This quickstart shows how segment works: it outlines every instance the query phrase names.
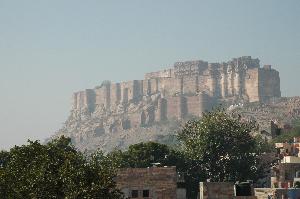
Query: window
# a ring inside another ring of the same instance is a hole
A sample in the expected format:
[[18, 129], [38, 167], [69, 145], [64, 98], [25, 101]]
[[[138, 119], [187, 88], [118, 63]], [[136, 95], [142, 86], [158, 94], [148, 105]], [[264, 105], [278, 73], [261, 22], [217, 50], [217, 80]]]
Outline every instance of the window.
[[131, 193], [131, 197], [134, 198], [138, 198], [138, 190], [132, 190]]
[[149, 190], [143, 190], [143, 197], [146, 198], [150, 197]]

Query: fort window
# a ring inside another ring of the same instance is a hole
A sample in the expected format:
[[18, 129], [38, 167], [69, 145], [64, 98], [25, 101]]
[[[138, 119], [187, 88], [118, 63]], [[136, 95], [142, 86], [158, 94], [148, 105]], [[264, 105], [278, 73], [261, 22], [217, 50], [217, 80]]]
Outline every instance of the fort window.
[[150, 195], [149, 192], [150, 194], [149, 190], [143, 190], [143, 197], [146, 198], [150, 197]]
[[131, 193], [131, 198], [138, 198], [138, 190], [132, 190]]

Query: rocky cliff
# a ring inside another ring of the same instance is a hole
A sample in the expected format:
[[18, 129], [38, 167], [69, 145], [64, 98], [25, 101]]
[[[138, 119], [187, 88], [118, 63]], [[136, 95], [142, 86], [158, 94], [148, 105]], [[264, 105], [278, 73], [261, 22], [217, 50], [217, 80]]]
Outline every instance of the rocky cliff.
[[109, 151], [115, 148], [125, 148], [129, 145], [135, 143], [148, 140], [171, 142], [175, 131], [180, 125], [184, 121], [193, 117], [201, 117], [203, 111], [207, 111], [216, 105], [222, 104], [228, 107], [235, 104], [250, 104], [252, 103], [267, 104], [281, 98], [279, 73], [268, 64], [260, 68], [259, 59], [253, 59], [249, 56], [235, 58], [227, 62], [219, 63], [210, 63], [200, 60], [196, 61], [176, 62], [172, 68], [157, 72], [147, 73], [143, 80], [135, 80], [127, 82], [117, 83], [113, 83], [106, 81], [93, 89], [89, 89], [74, 93], [73, 100], [73, 106], [70, 115], [62, 129], [57, 132], [55, 136], [64, 135], [71, 137], [74, 143], [81, 149], [91, 149], [100, 148], [106, 151]]

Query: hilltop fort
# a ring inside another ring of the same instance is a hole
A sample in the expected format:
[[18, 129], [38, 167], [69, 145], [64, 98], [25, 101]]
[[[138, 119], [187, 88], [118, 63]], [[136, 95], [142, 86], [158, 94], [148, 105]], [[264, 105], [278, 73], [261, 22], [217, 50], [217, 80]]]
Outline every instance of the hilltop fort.
[[[255, 102], [266, 103], [275, 99], [281, 97], [279, 72], [274, 69], [269, 65], [260, 66], [259, 59], [254, 59], [249, 56], [244, 56], [221, 63], [210, 63], [200, 60], [194, 61], [176, 62], [173, 67], [157, 72], [146, 73], [143, 80], [136, 80], [118, 83], [113, 83], [109, 81], [104, 81], [101, 85], [94, 88], [74, 93], [71, 114], [65, 125], [58, 134], [64, 134], [72, 137], [75, 142], [86, 146], [86, 139], [99, 138], [97, 146], [110, 143], [109, 138], [117, 135], [118, 144], [115, 147], [124, 144], [124, 135], [130, 138], [130, 132], [136, 131], [143, 132], [150, 131], [157, 135], [157, 125], [165, 123], [172, 120], [180, 121], [192, 117], [201, 117], [203, 112], [209, 110], [214, 106], [221, 103], [228, 105], [243, 103], [250, 103]], [[160, 125], [160, 132], [167, 130]], [[153, 139], [144, 135], [144, 139]]]

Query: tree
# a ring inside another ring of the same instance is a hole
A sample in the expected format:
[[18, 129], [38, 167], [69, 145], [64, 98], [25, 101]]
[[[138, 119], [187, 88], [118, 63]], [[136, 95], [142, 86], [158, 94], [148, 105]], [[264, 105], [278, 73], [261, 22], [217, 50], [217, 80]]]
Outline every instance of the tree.
[[293, 142], [294, 138], [295, 137], [299, 137], [300, 135], [300, 125], [298, 124], [295, 126], [293, 126], [293, 129], [286, 131], [285, 131], [281, 134], [273, 139], [272, 141], [273, 145], [275, 143], [290, 142]]
[[28, 145], [16, 146], [8, 152], [0, 152], [0, 194], [2, 198], [12, 199], [25, 198], [76, 198], [102, 198], [113, 199], [122, 198], [122, 196], [116, 188], [113, 178], [115, 175], [115, 170], [108, 159], [101, 153], [96, 153], [86, 158], [82, 153], [78, 152], [71, 144], [71, 139], [62, 137], [52, 141], [45, 145], [40, 144], [38, 141], [29, 141]]
[[121, 150], [114, 151], [108, 154], [108, 157], [114, 162], [121, 168], [145, 168], [153, 166], [152, 162], [153, 163], [160, 163], [160, 166], [176, 166], [177, 171], [185, 176], [185, 186], [187, 190], [187, 194], [188, 198], [196, 198], [198, 193], [199, 181], [204, 178], [202, 174], [197, 167], [196, 161], [187, 158], [180, 150], [176, 150], [167, 145], [153, 142], [148, 142], [146, 143], [140, 143], [129, 146], [128, 151], [119, 151]]
[[177, 160], [173, 159], [173, 163], [170, 159], [174, 152], [166, 145], [153, 142], [149, 142], [145, 143], [140, 143], [129, 146], [128, 150], [123, 152], [119, 151], [115, 151], [109, 154], [112, 156], [118, 157], [116, 160], [118, 159], [120, 167], [142, 168], [150, 167], [154, 165], [151, 163], [158, 163], [158, 162], [165, 166], [172, 166], [168, 164], [172, 164], [174, 165]]
[[262, 171], [259, 165], [259, 156], [260, 152], [257, 147], [256, 139], [250, 134], [257, 129], [256, 123], [252, 121], [241, 121], [241, 117], [238, 115], [232, 115], [219, 108], [211, 112], [204, 113], [202, 119], [187, 122], [182, 131], [178, 133], [178, 138], [182, 145], [184, 151], [187, 156], [192, 159], [198, 161], [198, 166], [205, 175], [205, 178], [214, 181], [242, 181], [251, 179], [256, 180]]

